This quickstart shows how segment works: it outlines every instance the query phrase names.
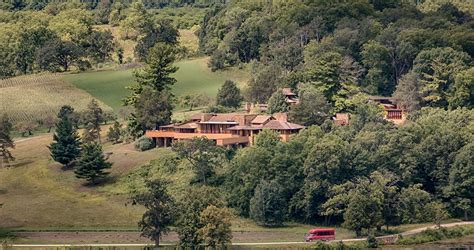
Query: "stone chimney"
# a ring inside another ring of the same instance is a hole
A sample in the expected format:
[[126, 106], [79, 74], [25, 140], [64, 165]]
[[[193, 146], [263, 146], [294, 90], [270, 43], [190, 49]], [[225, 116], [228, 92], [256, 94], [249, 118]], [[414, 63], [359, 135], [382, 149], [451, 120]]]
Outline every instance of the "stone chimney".
[[201, 116], [201, 122], [205, 122], [209, 120], [212, 116], [212, 114], [206, 113], [202, 113]]

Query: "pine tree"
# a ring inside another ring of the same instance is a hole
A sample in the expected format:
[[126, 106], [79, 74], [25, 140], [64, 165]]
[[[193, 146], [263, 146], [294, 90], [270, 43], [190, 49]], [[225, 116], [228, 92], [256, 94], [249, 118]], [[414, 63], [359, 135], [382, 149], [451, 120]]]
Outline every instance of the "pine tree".
[[92, 184], [96, 184], [99, 179], [103, 178], [109, 174], [108, 172], [104, 172], [104, 170], [110, 168], [113, 164], [109, 162], [104, 157], [101, 145], [97, 143], [89, 143], [84, 145], [83, 151], [75, 169], [74, 172], [77, 178], [85, 179]]
[[95, 140], [96, 138], [100, 144], [100, 133], [101, 129], [100, 126], [101, 124], [104, 120], [104, 115], [103, 111], [98, 104], [96, 100], [93, 99], [88, 105], [87, 111], [84, 114], [84, 118], [83, 116], [86, 132], [85, 130], [84, 141], [89, 142]]
[[117, 121], [115, 121], [113, 126], [109, 128], [109, 130], [107, 134], [107, 139], [113, 143], [114, 144], [120, 142], [122, 134], [123, 134], [122, 129], [122, 125]]
[[77, 158], [81, 152], [81, 142], [78, 134], [76, 130], [73, 126], [71, 120], [66, 116], [62, 116], [61, 120], [56, 124], [56, 128], [55, 133], [53, 136], [53, 143], [48, 147], [50, 150], [52, 158], [66, 167], [69, 167]]
[[221, 106], [233, 108], [238, 108], [243, 98], [241, 94], [240, 90], [234, 82], [230, 80], [227, 80], [218, 91], [217, 97], [216, 100], [216, 104]]
[[12, 125], [7, 115], [5, 114], [1, 117], [0, 122], [0, 166], [1, 168], [4, 164], [8, 165], [10, 161], [14, 161], [14, 158], [9, 150], [9, 148], [14, 148], [14, 144], [13, 141], [10, 136], [10, 132], [12, 128]]

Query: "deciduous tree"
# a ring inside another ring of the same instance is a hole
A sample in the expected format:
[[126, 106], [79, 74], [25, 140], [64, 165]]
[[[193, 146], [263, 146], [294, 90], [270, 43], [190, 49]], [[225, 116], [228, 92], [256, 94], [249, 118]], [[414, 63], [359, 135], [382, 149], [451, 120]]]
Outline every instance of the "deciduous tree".
[[223, 247], [231, 242], [232, 237], [231, 224], [232, 214], [228, 208], [219, 208], [213, 205], [209, 205], [206, 209], [201, 212], [199, 220], [202, 225], [198, 232], [204, 243], [210, 247], [214, 247], [218, 246]]
[[4, 165], [4, 164], [8, 165], [10, 161], [11, 161], [15, 160], [10, 151], [11, 148], [14, 148], [15, 145], [13, 141], [10, 136], [10, 133], [12, 129], [12, 124], [9, 120], [8, 116], [5, 114], [3, 114], [0, 119], [0, 167]]

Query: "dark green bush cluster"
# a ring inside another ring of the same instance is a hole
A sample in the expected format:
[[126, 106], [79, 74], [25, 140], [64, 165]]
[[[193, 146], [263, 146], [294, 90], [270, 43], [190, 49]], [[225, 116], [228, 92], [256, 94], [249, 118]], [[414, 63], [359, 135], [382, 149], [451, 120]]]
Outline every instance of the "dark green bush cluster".
[[423, 232], [414, 236], [410, 237], [402, 238], [396, 243], [402, 245], [407, 245], [418, 244], [437, 241], [447, 239], [458, 238], [467, 235], [474, 234], [474, 226], [460, 226], [458, 227], [450, 228], [430, 229]]
[[155, 147], [155, 142], [151, 139], [145, 136], [141, 136], [135, 143], [135, 149], [139, 150], [140, 151], [144, 151], [149, 150]]

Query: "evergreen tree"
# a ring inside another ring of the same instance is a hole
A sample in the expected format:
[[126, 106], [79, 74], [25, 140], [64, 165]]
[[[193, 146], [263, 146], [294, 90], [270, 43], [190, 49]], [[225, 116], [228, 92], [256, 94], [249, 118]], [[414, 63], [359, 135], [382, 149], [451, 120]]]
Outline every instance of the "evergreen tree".
[[176, 82], [176, 79], [170, 75], [174, 73], [179, 69], [174, 64], [176, 57], [176, 50], [174, 46], [162, 43], [157, 43], [148, 51], [148, 55], [145, 61], [145, 67], [134, 72], [135, 82], [136, 80], [137, 84], [127, 87], [133, 93], [122, 101], [126, 105], [130, 105], [134, 106], [137, 102], [143, 90], [147, 87], [159, 92], [163, 90], [168, 89]]
[[14, 143], [10, 136], [11, 128], [12, 130], [12, 125], [7, 115], [5, 113], [0, 119], [0, 166], [1, 168], [4, 164], [8, 165], [10, 161], [12, 161], [16, 158], [14, 158], [9, 150], [9, 148], [14, 148]]
[[219, 105], [226, 107], [234, 108], [238, 108], [243, 98], [241, 94], [240, 90], [237, 86], [236, 83], [230, 80], [227, 80], [222, 86], [219, 90], [216, 99], [216, 104]]
[[55, 134], [53, 136], [53, 143], [49, 147], [52, 157], [55, 161], [60, 163], [66, 167], [69, 167], [76, 159], [80, 155], [81, 151], [81, 142], [78, 134], [76, 130], [73, 126], [70, 120], [67, 116], [62, 116], [61, 120], [56, 124]]
[[85, 142], [89, 142], [93, 141], [97, 139], [100, 144], [101, 139], [100, 138], [100, 133], [101, 129], [100, 126], [101, 124], [104, 120], [104, 113], [103, 111], [98, 104], [96, 100], [93, 99], [88, 105], [86, 112], [84, 114], [83, 119], [85, 126], [85, 130], [84, 134], [83, 139]]
[[117, 121], [115, 121], [112, 127], [110, 127], [108, 132], [107, 135], [107, 139], [113, 143], [114, 144], [120, 142], [122, 134], [123, 134], [122, 129], [122, 125]]
[[267, 112], [268, 114], [272, 114], [282, 112], [287, 112], [289, 109], [289, 105], [286, 101], [286, 98], [283, 94], [281, 90], [279, 90], [272, 94], [272, 95], [269, 99], [268, 104], [268, 108]]
[[109, 168], [113, 165], [105, 159], [102, 149], [101, 145], [97, 143], [89, 143], [84, 145], [83, 151], [75, 169], [74, 172], [77, 178], [85, 179], [92, 184], [96, 184], [99, 179], [103, 178], [109, 174], [108, 172], [104, 172], [104, 170]]

